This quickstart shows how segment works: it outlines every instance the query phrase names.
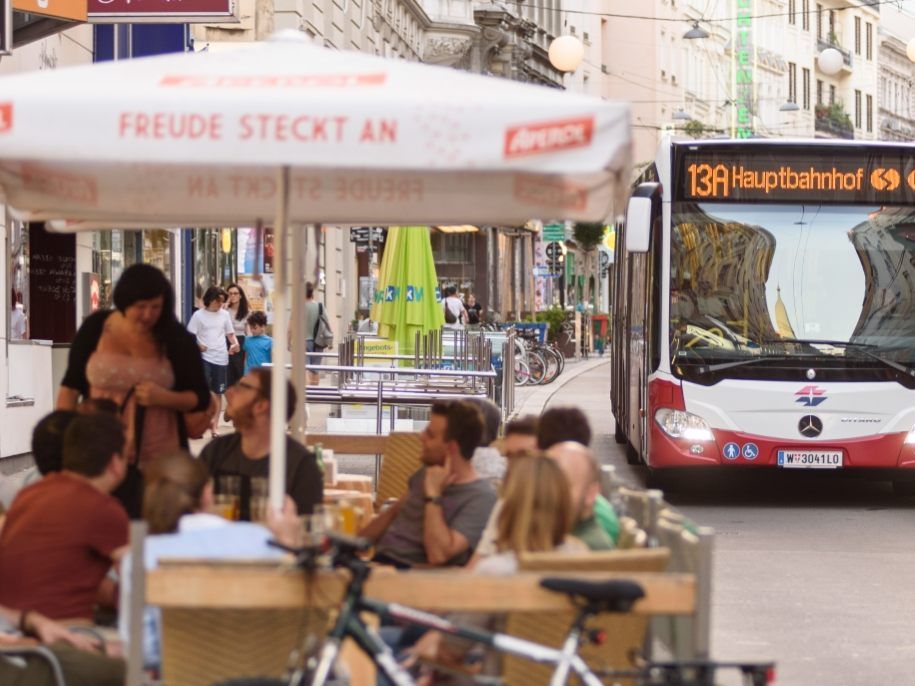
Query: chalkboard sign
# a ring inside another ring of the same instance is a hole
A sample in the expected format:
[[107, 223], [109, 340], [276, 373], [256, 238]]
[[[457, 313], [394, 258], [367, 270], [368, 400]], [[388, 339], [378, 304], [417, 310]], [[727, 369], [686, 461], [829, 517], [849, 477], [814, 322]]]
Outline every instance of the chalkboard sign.
[[31, 223], [29, 227], [29, 277], [30, 299], [29, 326], [31, 338], [50, 340], [56, 343], [70, 343], [76, 332], [76, 240], [73, 234], [57, 234], [48, 232], [42, 223]]

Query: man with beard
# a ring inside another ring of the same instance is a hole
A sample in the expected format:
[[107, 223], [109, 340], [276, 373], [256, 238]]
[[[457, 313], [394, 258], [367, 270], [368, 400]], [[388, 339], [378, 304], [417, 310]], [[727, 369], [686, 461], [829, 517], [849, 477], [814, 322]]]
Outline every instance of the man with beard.
[[417, 566], [452, 566], [465, 564], [476, 546], [497, 496], [488, 479], [481, 478], [473, 467], [472, 458], [484, 432], [482, 415], [475, 405], [466, 401], [456, 401], [448, 404], [437, 402], [431, 408], [430, 421], [422, 433], [422, 467], [410, 477], [407, 494], [381, 513], [360, 531], [360, 535], [376, 542], [375, 561], [401, 568]]
[[[271, 393], [271, 371], [267, 368], [254, 368], [227, 390], [227, 415], [234, 421], [236, 433], [216, 438], [206, 445], [199, 457], [205, 463], [218, 489], [220, 476], [240, 476], [240, 519], [250, 519], [251, 479], [259, 477], [267, 479], [269, 472]], [[320, 504], [323, 498], [323, 477], [315, 456], [299, 443], [287, 436], [286, 492], [295, 503], [299, 514], [312, 514], [315, 505]], [[296, 406], [296, 394], [292, 384], [287, 381], [287, 421], [291, 418]]]
[[564, 441], [551, 446], [546, 452], [548, 456], [556, 460], [569, 481], [572, 502], [575, 509], [575, 516], [572, 535], [581, 540], [592, 551], [613, 549], [614, 545], [613, 540], [600, 525], [595, 516], [595, 502], [600, 493], [600, 469], [591, 451], [583, 445], [575, 441]]

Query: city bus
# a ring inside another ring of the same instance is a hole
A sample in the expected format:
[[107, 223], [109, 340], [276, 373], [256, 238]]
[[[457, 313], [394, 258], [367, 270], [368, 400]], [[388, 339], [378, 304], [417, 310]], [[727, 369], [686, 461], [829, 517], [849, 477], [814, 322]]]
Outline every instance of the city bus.
[[616, 423], [615, 439], [626, 446], [628, 462], [648, 465], [650, 477], [667, 478], [674, 468], [704, 467], [842, 470], [874, 469], [906, 494], [915, 491], [915, 145], [846, 141], [720, 140], [677, 142], [665, 138], [656, 157], [634, 186], [616, 244], [613, 305], [611, 410]]

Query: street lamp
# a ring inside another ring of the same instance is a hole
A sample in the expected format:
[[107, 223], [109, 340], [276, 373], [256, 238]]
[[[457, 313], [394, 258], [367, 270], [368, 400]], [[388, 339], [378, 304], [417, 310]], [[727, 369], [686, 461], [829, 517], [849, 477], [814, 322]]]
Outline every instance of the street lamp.
[[838, 73], [842, 67], [844, 60], [842, 53], [835, 48], [826, 48], [817, 56], [817, 63], [821, 71], [827, 75], [834, 75]]
[[584, 45], [575, 36], [569, 35], [556, 37], [549, 46], [548, 54], [549, 60], [553, 67], [562, 72], [573, 72], [580, 66], [584, 58]]
[[795, 102], [789, 100], [780, 106], [779, 110], [783, 112], [790, 112], [797, 111], [800, 109], [799, 105]]
[[679, 121], [688, 121], [692, 119], [691, 115], [682, 109], [680, 109], [673, 113], [672, 118]]
[[683, 38], [691, 40], [694, 39], [703, 39], [708, 38], [710, 34], [705, 30], [700, 27], [698, 21], [694, 21], [691, 28], [683, 35]]

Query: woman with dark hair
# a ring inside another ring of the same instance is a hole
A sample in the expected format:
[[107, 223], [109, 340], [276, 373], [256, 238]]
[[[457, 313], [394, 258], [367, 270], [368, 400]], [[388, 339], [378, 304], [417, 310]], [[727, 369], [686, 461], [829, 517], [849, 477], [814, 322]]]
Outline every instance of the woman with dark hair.
[[225, 307], [230, 316], [240, 351], [230, 356], [228, 372], [227, 386], [232, 386], [244, 375], [245, 361], [244, 343], [247, 331], [247, 318], [250, 312], [247, 298], [244, 290], [236, 283], [231, 283], [226, 289], [228, 299]]
[[[182, 413], [208, 410], [211, 401], [200, 354], [193, 336], [187, 332], [174, 315], [174, 294], [170, 283], [160, 270], [148, 264], [135, 264], [125, 270], [116, 284], [113, 295], [115, 309], [93, 313], [84, 321], [72, 342], [67, 369], [58, 394], [57, 409], [76, 409], [80, 398], [108, 398], [116, 403], [125, 426], [125, 455], [129, 462], [141, 466], [163, 452], [187, 446], [187, 435]], [[140, 495], [137, 483], [122, 499], [131, 515], [138, 514]]]

